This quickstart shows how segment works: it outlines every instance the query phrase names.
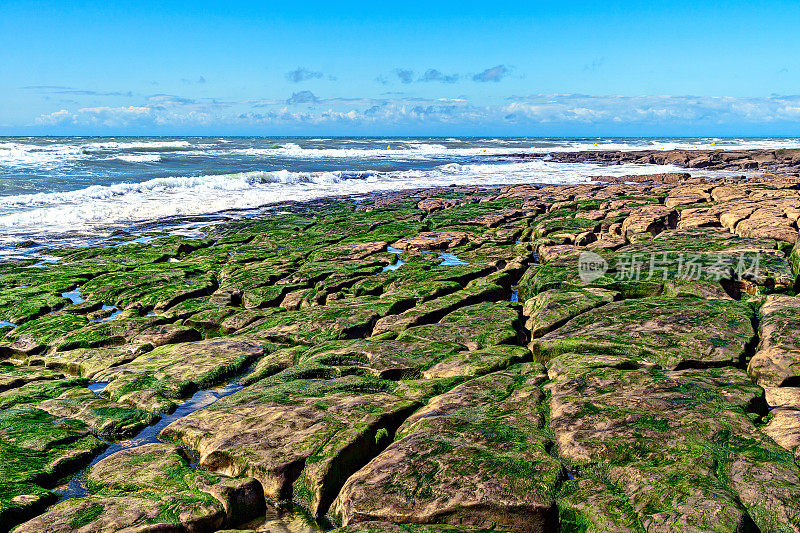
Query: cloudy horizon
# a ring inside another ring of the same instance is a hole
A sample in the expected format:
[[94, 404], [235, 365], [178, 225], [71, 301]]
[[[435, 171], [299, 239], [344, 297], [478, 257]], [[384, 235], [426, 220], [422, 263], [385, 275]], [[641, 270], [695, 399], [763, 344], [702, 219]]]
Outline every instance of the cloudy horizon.
[[[7, 52], [0, 60], [0, 135], [220, 134], [240, 135], [644, 135], [655, 136], [728, 135], [800, 135], [800, 73], [793, 51], [800, 40], [789, 21], [800, 6], [782, 2], [759, 5], [733, 2], [724, 12], [686, 2], [656, 3], [584, 2], [554, 8], [542, 2], [499, 6], [488, 12], [477, 3], [438, 2], [423, 8], [413, 4], [390, 8], [355, 1], [339, 7], [314, 2], [300, 6], [265, 6], [245, 1], [229, 8], [202, 1], [189, 11], [176, 2], [110, 8], [95, 0], [45, 2], [36, 9], [27, 2], [11, 0], [0, 15], [0, 43]], [[626, 34], [618, 31], [621, 21], [627, 21]], [[773, 18], [778, 7], [785, 16]]]

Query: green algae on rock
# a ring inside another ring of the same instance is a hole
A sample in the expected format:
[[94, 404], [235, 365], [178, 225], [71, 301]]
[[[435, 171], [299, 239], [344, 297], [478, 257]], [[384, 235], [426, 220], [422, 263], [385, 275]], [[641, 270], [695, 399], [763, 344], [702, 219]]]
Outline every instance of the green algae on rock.
[[[296, 500], [314, 517], [339, 517], [343, 532], [402, 531], [417, 533], [484, 531], [799, 531], [800, 388], [796, 332], [800, 179], [789, 176], [716, 181], [675, 174], [557, 186], [518, 185], [494, 189], [452, 187], [389, 193], [360, 201], [336, 200], [290, 205], [269, 214], [209, 226], [201, 240], [156, 232], [137, 242], [52, 251], [60, 261], [35, 269], [26, 261], [0, 267], [0, 320], [0, 392], [0, 532], [22, 523], [19, 531], [213, 531], [238, 527], [256, 529], [250, 518], [264, 510], [264, 497]], [[91, 461], [109, 440], [128, 437], [195, 392], [231, 380], [230, 395], [185, 417], [179, 410], [160, 437], [174, 443], [137, 445], [104, 458], [87, 471], [87, 495], [49, 507], [58, 497], [50, 490]], [[586, 251], [606, 262], [605, 271], [586, 279], [579, 267]], [[685, 276], [689, 265], [701, 276]]]
[[399, 428], [397, 440], [347, 481], [332, 509], [345, 525], [372, 520], [397, 520], [414, 523], [446, 523], [496, 528], [506, 531], [542, 531], [555, 526], [554, 492], [561, 475], [561, 464], [545, 452], [546, 434], [542, 429], [544, 418], [540, 405], [543, 395], [539, 385], [544, 378], [538, 365], [531, 365], [495, 373], [469, 381], [442, 395], [434, 397]]

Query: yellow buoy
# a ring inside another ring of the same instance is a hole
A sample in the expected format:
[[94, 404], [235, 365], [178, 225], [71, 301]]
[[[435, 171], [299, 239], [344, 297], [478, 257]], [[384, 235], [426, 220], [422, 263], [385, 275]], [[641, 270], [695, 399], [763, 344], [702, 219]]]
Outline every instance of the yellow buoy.
[[390, 145], [387, 145], [387, 150], [390, 150], [391, 149]]
[[594, 146], [598, 146], [598, 143], [594, 143]]
[[711, 145], [714, 146], [717, 144], [714, 142], [712, 142]]

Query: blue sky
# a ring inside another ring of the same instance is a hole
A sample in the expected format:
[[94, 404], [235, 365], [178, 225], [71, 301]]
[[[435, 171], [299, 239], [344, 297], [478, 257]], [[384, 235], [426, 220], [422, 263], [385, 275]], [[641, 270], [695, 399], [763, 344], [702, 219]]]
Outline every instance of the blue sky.
[[651, 2], [377, 2], [218, 2], [71, 0], [67, 1], [2, 0], [0, 8], [0, 134], [73, 134], [544, 135], [800, 135], [800, 3], [795, 1]]

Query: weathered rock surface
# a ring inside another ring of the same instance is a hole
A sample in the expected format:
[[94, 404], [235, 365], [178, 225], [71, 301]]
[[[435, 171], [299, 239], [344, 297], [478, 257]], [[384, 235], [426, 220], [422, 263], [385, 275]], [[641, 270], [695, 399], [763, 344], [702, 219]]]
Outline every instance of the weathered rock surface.
[[[779, 523], [800, 526], [800, 508], [795, 495], [800, 473], [791, 456], [758, 430], [746, 414], [758, 398], [759, 391], [741, 370], [730, 368], [665, 372], [654, 369], [635, 369], [636, 361], [620, 360], [614, 368], [607, 359], [593, 364], [593, 355], [565, 354], [557, 368], [551, 364], [551, 383], [545, 387], [551, 392], [551, 423], [560, 455], [576, 472], [575, 493], [561, 503], [563, 511], [576, 523], [608, 524], [622, 521], [625, 529], [707, 531], [732, 531], [747, 527], [751, 520], [766, 530]], [[581, 490], [593, 494], [601, 487], [600, 497], [584, 497]], [[626, 499], [623, 505], [613, 501], [621, 493]], [[584, 478], [595, 480], [587, 489]]]
[[[557, 162], [606, 162], [610, 164], [633, 163], [664, 164], [673, 164], [691, 168], [700, 168], [708, 170], [793, 170], [800, 167], [800, 150], [782, 150], [757, 150], [735, 151], [711, 150], [656, 150], [622, 151], [608, 150], [602, 151], [566, 152], [554, 152], [547, 155]], [[546, 154], [532, 156], [541, 157]], [[520, 158], [524, 155], [515, 154]]]
[[[797, 282], [800, 271], [800, 177], [780, 171], [800, 166], [794, 151], [658, 151], [558, 155], [565, 160], [664, 162], [693, 168], [773, 171], [777, 174], [703, 178], [684, 173], [598, 178], [596, 182], [554, 186], [454, 187], [385, 193], [357, 202], [340, 199], [285, 205], [281, 212], [208, 226], [206, 239], [156, 235], [146, 244], [118, 234], [109, 245], [52, 251], [60, 260], [33, 269], [27, 259], [0, 266], [0, 532], [20, 524], [20, 531], [142, 531], [299, 530], [311, 533], [325, 513], [343, 531], [431, 532], [500, 531], [800, 531], [800, 401]], [[86, 495], [57, 504], [55, 489], [116, 439], [127, 438], [162, 419], [87, 471]], [[310, 512], [265, 510], [265, 497], [298, 502]], [[164, 426], [160, 443], [142, 445]]]
[[414, 523], [445, 523], [495, 528], [506, 531], [544, 531], [555, 525], [554, 490], [561, 473], [561, 465], [545, 451], [546, 438], [542, 428], [544, 420], [540, 403], [543, 397], [539, 385], [543, 378], [537, 365], [530, 365], [519, 369], [494, 373], [465, 383], [445, 394], [431, 399], [427, 406], [414, 414], [398, 429], [398, 439], [346, 482], [332, 510], [345, 525], [374, 520], [391, 520]]
[[[201, 341], [175, 344], [161, 346], [126, 363], [95, 374], [94, 379], [98, 381], [109, 382], [106, 392], [114, 399], [131, 402], [146, 409], [161, 412], [172, 410], [175, 399], [188, 396], [199, 389], [206, 388], [240, 372], [263, 353], [261, 346], [250, 340], [218, 338]], [[141, 403], [138, 398], [147, 399]], [[155, 394], [141, 394], [150, 392]]]
[[759, 328], [760, 342], [756, 352], [749, 363], [748, 372], [764, 388], [800, 386], [800, 298], [789, 296], [775, 295], [768, 297], [760, 309], [760, 323]]
[[294, 373], [289, 370], [252, 385], [206, 409], [174, 422], [161, 433], [164, 437], [181, 441], [199, 453], [201, 465], [213, 471], [235, 476], [243, 473], [259, 480], [268, 496], [279, 499], [294, 497], [307, 503], [315, 515], [324, 513], [348, 475], [361, 466], [365, 460], [388, 443], [396, 428], [417, 406], [416, 402], [381, 390], [380, 382], [375, 384], [353, 377], [322, 379], [324, 375], [310, 367], [307, 373]]
[[746, 345], [753, 339], [754, 333], [751, 324], [752, 311], [744, 304], [732, 301], [710, 301], [691, 299], [644, 298], [610, 303], [602, 307], [591, 310], [569, 321], [562, 327], [532, 341], [531, 350], [542, 360], [548, 360], [560, 354], [587, 352], [621, 355], [652, 363], [668, 369], [695, 368], [736, 365], [744, 357]]
[[208, 532], [217, 531], [226, 524], [235, 525], [263, 513], [265, 505], [263, 493], [258, 482], [250, 478], [233, 479], [190, 469], [188, 458], [180, 448], [163, 444], [149, 444], [115, 453], [94, 465], [88, 475], [87, 484], [93, 495], [67, 500], [55, 506], [45, 514], [20, 526], [17, 531], [29, 532], [48, 531], [60, 532], [75, 531], [143, 531]]

